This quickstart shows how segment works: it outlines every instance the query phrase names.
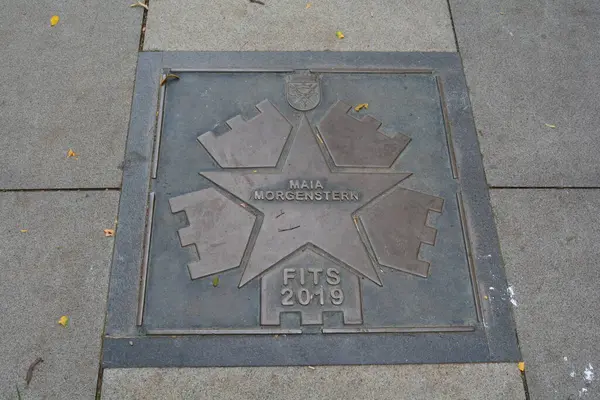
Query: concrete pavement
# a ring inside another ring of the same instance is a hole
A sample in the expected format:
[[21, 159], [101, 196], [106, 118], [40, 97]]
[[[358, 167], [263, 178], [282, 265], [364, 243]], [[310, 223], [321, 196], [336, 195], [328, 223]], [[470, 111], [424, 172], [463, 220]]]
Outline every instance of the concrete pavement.
[[[88, 191], [84, 192], [0, 192], [0, 241], [2, 245], [0, 249], [0, 313], [2, 320], [0, 327], [0, 399], [17, 399], [17, 389], [24, 399], [91, 399], [95, 397], [109, 272], [114, 238], [104, 236], [103, 229], [114, 228], [119, 193], [115, 191]], [[25, 381], [29, 367], [39, 356], [43, 361], [34, 369], [29, 386]], [[70, 321], [66, 328], [56, 323], [62, 315], [68, 316]]]
[[178, 399], [213, 400], [246, 399], [250, 400], [277, 399], [299, 400], [306, 399], [327, 399], [334, 400], [355, 399], [368, 400], [381, 399], [442, 400], [473, 399], [502, 400], [525, 400], [519, 372], [512, 364], [476, 364], [462, 365], [446, 364], [439, 365], [332, 367], [213, 368], [197, 369], [112, 369], [105, 372], [102, 393], [102, 400], [139, 399]]
[[[37, 189], [118, 187], [121, 181], [124, 146], [127, 130], [142, 15], [140, 9], [129, 8], [126, 2], [110, 0], [91, 5], [76, 0], [62, 0], [39, 4], [34, 7], [27, 3], [10, 0], [4, 4], [5, 13], [11, 17], [0, 20], [0, 45], [3, 49], [0, 65], [5, 74], [0, 97], [0, 171], [0, 189]], [[60, 17], [59, 23], [51, 28], [50, 19], [54, 14]], [[78, 159], [66, 157], [69, 148], [78, 154]]]

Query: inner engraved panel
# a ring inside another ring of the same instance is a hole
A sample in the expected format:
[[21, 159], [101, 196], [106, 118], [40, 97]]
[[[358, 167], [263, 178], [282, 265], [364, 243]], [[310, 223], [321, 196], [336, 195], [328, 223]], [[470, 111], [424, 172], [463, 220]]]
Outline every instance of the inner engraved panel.
[[442, 213], [443, 199], [418, 192], [396, 187], [363, 207], [357, 214], [365, 229], [370, 242], [373, 247], [377, 260], [381, 265], [427, 278], [429, 273], [429, 262], [417, 259], [421, 243], [435, 245], [436, 229], [426, 225], [429, 210]]
[[341, 167], [376, 167], [389, 168], [400, 154], [410, 142], [410, 138], [402, 134], [398, 134], [392, 139], [379, 131], [382, 123], [369, 115], [364, 115], [360, 120], [347, 113], [353, 107], [339, 100], [329, 110], [318, 126], [319, 130], [336, 166]]
[[220, 136], [211, 131], [199, 136], [198, 140], [206, 149], [222, 168], [246, 168], [275, 167], [288, 137], [292, 129], [291, 125], [285, 118], [273, 105], [270, 101], [265, 99], [255, 106], [261, 113], [246, 122], [239, 114], [226, 122], [232, 130]]
[[208, 188], [203, 190], [185, 194], [168, 200], [173, 214], [184, 210], [189, 221], [189, 226], [179, 229], [180, 242], [182, 246], [195, 245], [201, 261], [189, 263], [188, 267], [191, 280], [196, 279], [238, 267], [240, 263], [255, 220], [254, 216], [213, 188]]

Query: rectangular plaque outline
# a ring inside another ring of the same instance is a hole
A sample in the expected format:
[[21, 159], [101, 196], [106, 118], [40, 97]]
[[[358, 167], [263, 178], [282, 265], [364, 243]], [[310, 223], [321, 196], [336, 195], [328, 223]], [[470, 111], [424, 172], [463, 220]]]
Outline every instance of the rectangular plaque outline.
[[[458, 179], [458, 174], [450, 126], [441, 78], [431, 69], [373, 68], [335, 68], [322, 68], [308, 69], [311, 73], [330, 74], [363, 74], [434, 75], [436, 83], [436, 87], [440, 101], [440, 110], [443, 119], [451, 170], [454, 179]], [[241, 68], [189, 69], [182, 68], [178, 69], [165, 68], [161, 71], [158, 91], [159, 95], [157, 110], [157, 122], [154, 145], [152, 171], [151, 180], [157, 179], [161, 140], [164, 117], [167, 83], [166, 78], [168, 74], [187, 73], [295, 73], [298, 69], [275, 69], [261, 68], [245, 69]], [[458, 210], [465, 249], [467, 268], [472, 286], [475, 313], [477, 322], [481, 322], [481, 302], [477, 289], [477, 279], [473, 267], [468, 230], [465, 219], [462, 202], [462, 196], [459, 191], [456, 196], [458, 204]], [[148, 239], [144, 249], [144, 258], [142, 263], [141, 284], [139, 291], [138, 326], [142, 326], [148, 270], [151, 232], [146, 234]], [[321, 138], [319, 128], [315, 126], [316, 134], [319, 139], [319, 146], [331, 171], [344, 172], [349, 170], [355, 172], [356, 168], [349, 169], [335, 166], [327, 146]], [[294, 136], [290, 136], [284, 146], [274, 171], [280, 168], [288, 154]], [[369, 329], [381, 332], [407, 333], [401, 327], [396, 330], [385, 327], [369, 327], [365, 332]], [[231, 198], [231, 194], [214, 182], [211, 183], [225, 196]], [[214, 329], [209, 331], [215, 334], [230, 334], [228, 329]], [[358, 231], [363, 240], [369, 240], [364, 234], [364, 228], [359, 221]], [[388, 173], [388, 170], [381, 168], [368, 168], [369, 172]], [[323, 333], [347, 333], [343, 328], [339, 330], [324, 329]], [[255, 226], [250, 237], [249, 242], [255, 240], [257, 234]], [[152, 209], [148, 212], [149, 220], [146, 227], [152, 224]], [[370, 258], [376, 263], [375, 257], [367, 247]], [[150, 208], [154, 207], [154, 193], [150, 193], [152, 202]], [[208, 150], [207, 155], [218, 165]], [[436, 332], [425, 327], [423, 332]], [[243, 199], [232, 198], [236, 202], [243, 202]], [[392, 164], [393, 166], [400, 157], [400, 153]], [[242, 258], [249, 257], [246, 250]], [[245, 328], [232, 328], [240, 331]], [[262, 302], [259, 307], [263, 313]], [[260, 168], [266, 170], [271, 170], [271, 168]], [[449, 325], [444, 328], [454, 327]], [[185, 331], [176, 329], [173, 331]], [[199, 332], [204, 330], [195, 330]]]
[[[157, 120], [158, 88], [161, 71], [195, 70], [199, 72], [264, 72], [306, 70], [323, 73], [339, 73], [343, 71], [383, 73], [394, 71], [424, 73], [424, 65], [443, 85], [447, 116], [445, 123], [453, 128], [450, 140], [455, 153], [464, 208], [464, 229], [477, 232], [470, 237], [470, 249], [478, 282], [476, 294], [481, 298], [488, 286], [504, 288], [506, 284], [486, 182], [460, 58], [457, 53], [273, 52], [230, 53], [226, 52], [141, 52], [139, 58], [123, 177], [123, 191], [119, 208], [119, 233], [116, 240], [111, 271], [103, 363], [105, 367], [134, 366], [283, 365], [391, 363], [424, 362], [472, 362], [515, 361], [520, 359], [513, 320], [508, 302], [486, 302], [482, 310], [482, 322], [473, 331], [443, 334], [363, 334], [292, 335], [294, 341], [274, 355], [275, 344], [265, 340], [269, 335], [214, 335], [167, 338], [147, 336], [136, 324], [137, 297], [140, 289], [140, 267], [142, 257], [147, 203]], [[345, 355], [348, 343], [354, 343], [352, 349], [369, 342], [370, 351], [354, 351], [361, 357]], [[216, 346], [222, 352], [211, 357], [189, 358], [198, 352], [215, 353], [205, 346]], [[175, 350], [168, 360], [157, 356], [180, 345], [189, 351], [189, 355]], [[422, 350], [421, 355], [403, 353], [402, 344]], [[323, 350], [307, 356], [303, 343]], [[373, 350], [379, 345], [384, 346], [394, 342], [393, 351]], [[238, 347], [243, 343], [254, 356], [245, 355]], [[450, 346], [444, 335], [452, 335], [453, 341]], [[142, 346], [129, 346], [130, 339]], [[272, 354], [272, 358], [264, 357], [261, 353]], [[292, 339], [284, 334], [286, 343]], [[446, 341], [450, 347], [440, 347]], [[330, 342], [335, 337], [341, 342]]]

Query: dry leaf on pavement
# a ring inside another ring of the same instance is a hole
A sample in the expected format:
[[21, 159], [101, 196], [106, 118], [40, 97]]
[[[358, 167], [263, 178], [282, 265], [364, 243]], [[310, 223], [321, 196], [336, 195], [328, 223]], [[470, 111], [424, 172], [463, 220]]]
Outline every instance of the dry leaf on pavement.
[[113, 229], [103, 229], [105, 237], [114, 237], [115, 235], [115, 230]]
[[55, 15], [51, 17], [50, 22], [51, 26], [56, 26], [60, 19], [59, 16]]
[[59, 325], [64, 326], [62, 327], [67, 327], [69, 322], [69, 317], [64, 315], [63, 316], [62, 315], [58, 321], [57, 321]]
[[212, 281], [212, 283], [213, 287], [217, 287], [219, 284], [219, 277], [217, 276], [215, 276]]
[[368, 109], [368, 103], [360, 103], [362, 104], [358, 104], [355, 108], [354, 106], [354, 111], [358, 112], [359, 111], [364, 108], [364, 109]]
[[71, 158], [72, 157], [76, 159], [77, 161], [78, 157], [77, 153], [76, 153], [71, 149], [69, 149], [67, 154], [67, 158]]
[[340, 31], [338, 31], [337, 30], [336, 35], [338, 39], [342, 39], [344, 38], [344, 34]]
[[556, 128], [556, 125], [552, 124], [545, 123], [545, 127], [546, 126], [550, 128], [554, 128], [552, 129]]
[[139, 1], [135, 3], [130, 5], [130, 7], [142, 7], [146, 9], [147, 10], [149, 9], [147, 5], [146, 4], [141, 2], [142, 1]]
[[31, 363], [27, 371], [26, 378], [26, 383], [28, 386], [32, 379], [34, 369], [38, 364], [43, 362], [43, 359], [39, 357], [38, 357]]
[[177, 79], [181, 78], [177, 75], [173, 74], [167, 74], [166, 76], [162, 78], [160, 82], [160, 86], [162, 86], [170, 79]]

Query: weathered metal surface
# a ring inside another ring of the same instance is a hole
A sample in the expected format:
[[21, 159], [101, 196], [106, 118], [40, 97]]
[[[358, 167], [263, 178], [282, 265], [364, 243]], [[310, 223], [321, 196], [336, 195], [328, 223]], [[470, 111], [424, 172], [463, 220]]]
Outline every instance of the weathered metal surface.
[[[302, 55], [293, 55], [294, 64], [262, 70], [253, 64], [245, 72], [242, 60], [213, 71], [202, 63], [169, 63], [169, 53], [161, 61], [176, 70], [180, 79], [168, 82], [158, 104], [161, 140], [154, 162], [158, 169], [149, 183], [154, 206], [151, 221], [145, 222], [153, 234], [143, 250], [146, 280], [131, 275], [126, 278], [140, 283], [129, 290], [143, 294], [138, 313], [139, 332], [114, 323], [116, 310], [109, 311], [105, 365], [252, 365], [478, 361], [506, 359], [515, 354], [513, 325], [484, 325], [484, 319], [507, 315], [491, 310], [480, 298], [479, 288], [503, 275], [497, 266], [484, 267], [496, 250], [483, 242], [477, 245], [488, 253], [481, 261], [471, 239], [481, 240], [480, 220], [491, 221], [487, 199], [484, 177], [471, 166], [481, 160], [463, 157], [477, 141], [468, 118], [464, 120], [464, 86], [458, 60], [448, 55], [448, 68], [439, 56], [407, 62], [403, 69], [389, 63], [363, 68], [342, 61], [339, 70], [325, 64], [304, 65]], [[110, 336], [128, 334], [142, 345], [133, 350]], [[167, 360], [152, 362], [148, 350], [161, 354], [165, 345], [173, 351]], [[149, 181], [127, 181], [145, 193]], [[369, 109], [355, 110], [354, 105], [368, 101]], [[119, 220], [127, 230], [128, 216], [123, 214]], [[431, 67], [440, 75], [422, 69], [438, 58]], [[114, 258], [119, 268], [123, 246]], [[450, 86], [448, 99], [442, 90], [444, 83]], [[111, 304], [126, 297], [111, 295]], [[289, 336], [285, 341], [268, 335]]]
[[412, 273], [426, 278], [428, 275], [429, 263], [418, 258], [421, 244], [435, 245], [436, 229], [426, 225], [428, 211], [442, 212], [443, 199], [425, 194], [401, 188], [395, 187], [380, 196], [365, 208], [357, 213], [364, 227], [368, 238], [374, 250], [377, 261], [382, 265], [401, 271]]
[[189, 223], [188, 227], [179, 229], [179, 235], [182, 246], [196, 245], [200, 261], [189, 263], [188, 266], [191, 279], [197, 279], [234, 268], [239, 265], [254, 223], [255, 217], [217, 191], [213, 187], [200, 191], [194, 192], [169, 199], [171, 210], [174, 213], [185, 211]]
[[318, 126], [319, 130], [336, 166], [343, 167], [376, 167], [389, 168], [411, 140], [403, 134], [398, 134], [392, 138], [379, 131], [382, 123], [371, 116], [367, 114], [358, 119], [348, 113], [353, 107], [339, 100], [331, 108]]
[[262, 222], [248, 260], [243, 266], [240, 287], [307, 243], [312, 243], [345, 266], [380, 285], [375, 265], [370, 260], [364, 245], [361, 241], [352, 213], [407, 177], [406, 173], [390, 174], [339, 174], [331, 173], [320, 151], [307, 119], [302, 116], [289, 155], [280, 173], [262, 173], [258, 172], [238, 173], [206, 172], [201, 174], [256, 209], [262, 216]]
[[255, 106], [261, 113], [246, 122], [240, 115], [228, 120], [227, 124], [231, 130], [226, 139], [223, 135], [217, 136], [214, 132], [210, 131], [198, 137], [201, 144], [207, 149], [218, 164], [224, 168], [249, 167], [274, 167], [277, 163], [282, 149], [291, 130], [291, 126], [273, 105], [267, 100], [263, 100]]

